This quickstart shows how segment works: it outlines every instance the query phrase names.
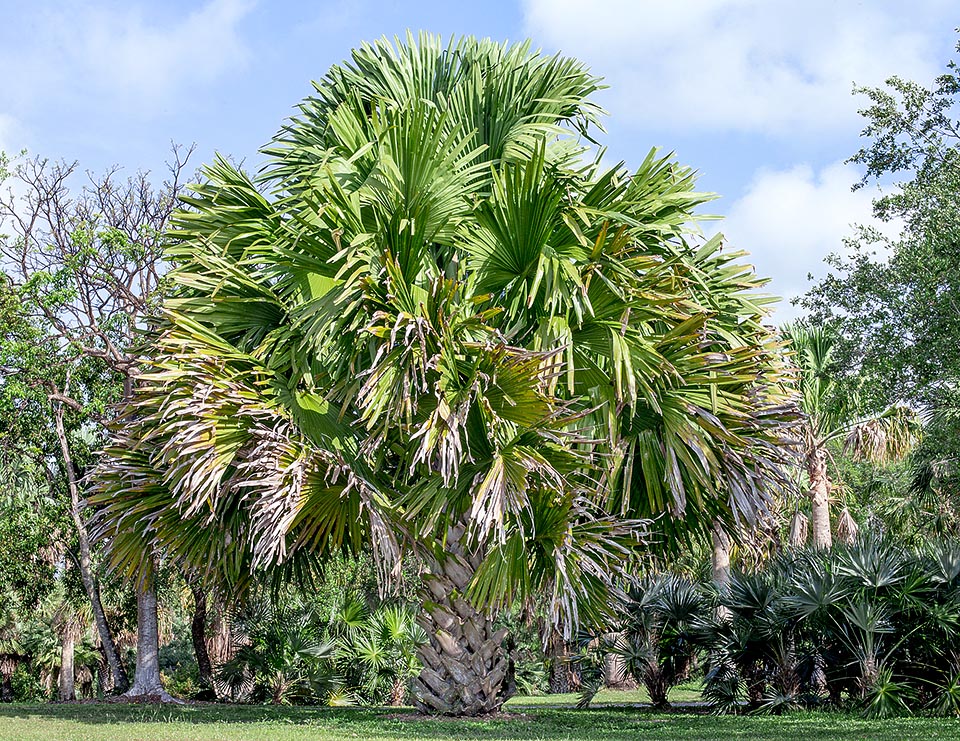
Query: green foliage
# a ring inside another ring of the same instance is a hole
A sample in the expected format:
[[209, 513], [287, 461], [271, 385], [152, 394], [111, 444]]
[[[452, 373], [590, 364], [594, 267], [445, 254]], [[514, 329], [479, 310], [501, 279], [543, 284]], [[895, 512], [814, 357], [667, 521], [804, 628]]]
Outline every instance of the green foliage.
[[710, 658], [704, 694], [719, 710], [738, 711], [742, 706], [768, 712], [780, 712], [797, 706], [849, 700], [870, 715], [880, 717], [923, 710], [954, 715], [957, 675], [953, 646], [960, 633], [960, 546], [948, 540], [913, 551], [892, 540], [867, 535], [852, 546], [786, 556], [755, 573], [734, 573], [728, 587], [718, 593], [716, 615], [702, 622], [702, 644], [709, 647]]
[[346, 683], [359, 700], [369, 704], [406, 704], [409, 680], [420, 672], [421, 664], [417, 656], [417, 648], [428, 640], [426, 634], [416, 622], [415, 609], [395, 604], [383, 604], [370, 614], [358, 600], [347, 598], [327, 628], [336, 645], [336, 663]]
[[612, 649], [625, 660], [627, 668], [637, 681], [645, 686], [654, 705], [658, 707], [669, 707], [668, 693], [672, 687], [689, 677], [691, 666], [700, 645], [700, 626], [709, 607], [709, 601], [697, 585], [686, 579], [670, 573], [640, 580], [630, 589], [621, 626], [623, 631]]
[[316, 614], [298, 599], [290, 598], [278, 602], [257, 597], [232, 616], [231, 627], [236, 643], [234, 657], [217, 669], [216, 680], [232, 699], [283, 704], [294, 702], [324, 702], [336, 697], [342, 683], [334, 667], [334, 644], [323, 640], [321, 623]]
[[371, 547], [377, 567], [386, 570], [414, 543], [441, 549], [450, 527], [466, 521], [470, 546], [483, 556], [466, 594], [474, 603], [500, 609], [545, 598], [550, 619], [568, 628], [609, 618], [612, 577], [646, 549], [648, 529], [659, 530], [665, 548], [677, 549], [720, 523], [753, 516], [784, 481], [784, 440], [791, 413], [785, 399], [778, 338], [764, 325], [769, 299], [757, 294], [763, 283], [719, 237], [705, 241], [694, 226], [697, 208], [712, 197], [695, 191], [694, 172], [654, 150], [634, 172], [604, 165], [589, 148], [599, 110], [590, 98], [600, 84], [577, 60], [469, 38], [450, 42], [426, 35], [362, 46], [315, 85], [316, 91], [264, 151], [268, 164], [256, 182], [221, 158], [210, 165], [176, 217], [166, 256], [175, 265], [151, 364], [100, 471], [100, 533], [112, 539], [115, 564], [131, 574], [143, 569], [144, 542], [175, 560], [242, 584], [260, 568], [306, 571], [338, 553]]
[[19, 665], [11, 676], [11, 688], [14, 702], [42, 702], [50, 699], [43, 684], [42, 680], [38, 673], [26, 665]]
[[903, 221], [903, 234], [891, 239], [872, 229], [860, 228], [848, 242], [847, 256], [833, 255], [828, 260], [831, 272], [801, 300], [813, 324], [830, 323], [841, 331], [837, 359], [844, 375], [861, 386], [863, 403], [874, 412], [893, 403], [907, 403], [932, 415], [923, 442], [914, 454], [915, 494], [922, 500], [917, 507], [902, 507], [911, 524], [938, 535], [956, 533], [959, 489], [955, 470], [958, 453], [955, 417], [956, 382], [960, 375], [959, 328], [956, 309], [960, 288], [960, 122], [955, 118], [960, 86], [960, 71], [953, 60], [929, 87], [897, 77], [890, 78], [882, 88], [859, 88], [858, 93], [866, 97], [864, 145], [850, 160], [866, 167], [862, 185], [876, 182], [885, 186], [885, 194], [874, 202], [875, 214], [882, 219]]

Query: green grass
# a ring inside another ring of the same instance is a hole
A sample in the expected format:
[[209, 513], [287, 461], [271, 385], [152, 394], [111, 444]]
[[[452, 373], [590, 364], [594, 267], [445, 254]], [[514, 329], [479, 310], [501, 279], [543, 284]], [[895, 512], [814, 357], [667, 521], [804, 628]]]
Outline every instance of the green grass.
[[512, 717], [489, 720], [423, 720], [409, 710], [350, 708], [282, 708], [239, 706], [168, 707], [110, 704], [88, 705], [0, 705], [0, 741], [220, 741], [323, 741], [431, 739], [559, 739], [593, 741], [627, 741], [639, 738], [662, 739], [834, 739], [839, 738], [904, 740], [909, 739], [960, 739], [960, 721], [928, 718], [907, 718], [871, 722], [849, 714], [800, 712], [781, 717], [720, 717], [687, 713], [662, 714], [636, 708], [607, 706], [586, 711], [541, 706], [515, 701], [508, 707]]
[[[575, 707], [580, 695], [574, 693], [564, 694], [542, 695], [515, 697], [507, 703], [508, 711], [519, 706], [529, 707], [533, 706], [568, 707]], [[591, 706], [616, 705], [631, 705], [650, 702], [648, 693], [643, 688], [635, 690], [601, 690], [592, 701]], [[703, 684], [699, 681], [693, 681], [678, 686], [671, 689], [668, 696], [672, 703], [694, 703], [702, 701], [701, 692]]]

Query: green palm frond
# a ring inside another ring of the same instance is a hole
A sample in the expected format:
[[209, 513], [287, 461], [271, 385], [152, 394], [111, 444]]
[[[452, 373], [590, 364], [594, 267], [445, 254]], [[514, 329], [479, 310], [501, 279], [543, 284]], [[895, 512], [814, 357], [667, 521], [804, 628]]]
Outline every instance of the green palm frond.
[[153, 334], [157, 354], [144, 373], [100, 469], [97, 524], [117, 566], [133, 574], [145, 568], [142, 543], [212, 575], [242, 583], [257, 569], [303, 569], [333, 553], [372, 544], [378, 564], [388, 572], [405, 546], [441, 551], [450, 528], [465, 521], [467, 542], [481, 563], [468, 590], [478, 605], [501, 606], [547, 594], [550, 614], [568, 625], [606, 620], [622, 570], [655, 539], [666, 550], [708, 533], [713, 524], [755, 518], [789, 482], [790, 430], [795, 420], [780, 339], [764, 324], [768, 305], [761, 281], [720, 238], [702, 239], [695, 210], [713, 196], [696, 192], [693, 170], [654, 150], [635, 171], [604, 166], [590, 148], [600, 111], [589, 98], [601, 84], [576, 60], [470, 38], [443, 44], [433, 35], [364, 45], [315, 84], [316, 91], [263, 151], [268, 163], [256, 179], [220, 158], [205, 170], [169, 235], [172, 292]]

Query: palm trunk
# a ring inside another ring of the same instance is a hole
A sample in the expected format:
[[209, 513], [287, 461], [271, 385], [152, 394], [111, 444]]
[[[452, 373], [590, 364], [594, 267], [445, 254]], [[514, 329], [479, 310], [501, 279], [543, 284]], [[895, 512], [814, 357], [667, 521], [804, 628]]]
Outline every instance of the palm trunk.
[[550, 636], [546, 652], [549, 663], [549, 692], [554, 695], [576, 691], [580, 686], [579, 677], [575, 669], [576, 665], [570, 660], [571, 652], [567, 643], [560, 632], [554, 629], [550, 629]]
[[467, 552], [462, 542], [465, 528], [460, 524], [450, 529], [445, 556], [442, 562], [435, 560], [429, 564], [430, 572], [424, 579], [427, 595], [418, 621], [428, 634], [430, 640], [417, 650], [423, 663], [423, 671], [413, 682], [416, 707], [423, 713], [463, 716], [474, 716], [496, 712], [515, 690], [511, 680], [512, 666], [509, 655], [501, 647], [508, 630], [495, 630], [493, 620], [476, 610], [464, 599], [463, 595], [475, 572], [480, 559]]
[[61, 627], [61, 661], [59, 681], [59, 698], [63, 703], [76, 700], [75, 689], [75, 650], [76, 628], [71, 617], [65, 617]]
[[206, 642], [207, 606], [206, 594], [199, 579], [193, 575], [188, 575], [187, 580], [194, 598], [194, 609], [191, 626], [191, 635], [198, 668], [200, 691], [199, 699], [215, 699], [215, 694], [213, 686], [213, 675], [212, 666]]
[[135, 675], [133, 684], [124, 695], [128, 697], [145, 697], [156, 698], [161, 701], [168, 702], [174, 700], [163, 688], [159, 667], [159, 633], [156, 590], [151, 580], [145, 580], [137, 588], [137, 651]]
[[55, 427], [63, 458], [70, 498], [70, 513], [77, 531], [79, 547], [79, 568], [82, 582], [87, 596], [91, 603], [94, 620], [111, 676], [113, 688], [119, 692], [125, 691], [129, 683], [126, 671], [120, 658], [105, 615], [100, 593], [99, 584], [93, 574], [90, 540], [86, 525], [81, 515], [79, 490], [74, 466], [64, 426], [62, 402], [55, 402], [54, 407]]
[[830, 484], [827, 472], [827, 451], [821, 447], [814, 447], [807, 453], [806, 460], [807, 473], [810, 482], [811, 518], [813, 541], [814, 548], [819, 549], [831, 548], [832, 541], [829, 506]]
[[[143, 578], [137, 588], [137, 654], [134, 683], [124, 695], [132, 697], [148, 696], [158, 698], [165, 703], [174, 700], [163, 688], [159, 668], [159, 624], [157, 610], [157, 596], [152, 578]], [[128, 371], [123, 377], [123, 400], [128, 404], [133, 397], [133, 380]], [[144, 543], [145, 548], [150, 547]]]
[[712, 580], [718, 585], [727, 585], [730, 580], [730, 553], [731, 541], [730, 537], [722, 528], [721, 524], [717, 521], [712, 528]]

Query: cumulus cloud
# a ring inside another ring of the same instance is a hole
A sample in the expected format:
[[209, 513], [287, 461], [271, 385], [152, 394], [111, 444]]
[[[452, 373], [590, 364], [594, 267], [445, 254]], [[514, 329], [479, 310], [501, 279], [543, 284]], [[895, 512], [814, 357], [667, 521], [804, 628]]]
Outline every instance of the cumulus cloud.
[[889, 236], [895, 236], [901, 227], [900, 223], [881, 223], [873, 218], [871, 202], [876, 193], [870, 189], [850, 190], [857, 177], [850, 167], [835, 163], [818, 170], [804, 164], [783, 170], [760, 170], [754, 177], [743, 197], [735, 201], [719, 228], [732, 246], [750, 251], [758, 274], [772, 278], [767, 290], [784, 298], [775, 318], [781, 321], [796, 317], [800, 311], [788, 303], [790, 299], [806, 292], [810, 285], [808, 273], [820, 278], [825, 272], [823, 259], [830, 253], [843, 251], [843, 239], [852, 236], [856, 224], [870, 224]]
[[173, 13], [161, 6], [130, 4], [118, 8], [86, 3], [65, 8], [25, 10], [21, 22], [25, 27], [32, 27], [29, 43], [22, 48], [6, 48], [0, 55], [6, 69], [6, 96], [20, 103], [30, 103], [36, 96], [56, 91], [59, 95], [91, 94], [115, 97], [148, 109], [155, 104], [165, 104], [182, 88], [209, 82], [244, 63], [248, 53], [238, 26], [254, 6], [253, 0], [209, 0], [185, 14]]
[[667, 3], [656, 0], [598, 0], [585, 4], [576, 0], [525, 0], [525, 30], [538, 41], [584, 59], [613, 86], [607, 104], [618, 118], [629, 117], [648, 126], [664, 126], [690, 131], [721, 129], [786, 134], [847, 130], [856, 125], [856, 103], [851, 97], [852, 83], [876, 85], [892, 74], [920, 80], [930, 80], [937, 71], [942, 50], [930, 41], [952, 25], [954, 8], [944, 0], [916, 0], [910, 4], [886, 0], [864, 3], [811, 0], [803, 3], [770, 2], [766, 0], [703, 0]]
[[77, 50], [79, 56], [101, 83], [129, 90], [142, 88], [163, 93], [184, 82], [207, 82], [241, 63], [247, 53], [238, 32], [237, 25], [253, 6], [249, 0], [213, 0], [186, 15], [183, 19], [164, 26], [146, 21], [140, 11], [132, 10], [122, 13], [95, 12], [90, 14], [84, 41]]

